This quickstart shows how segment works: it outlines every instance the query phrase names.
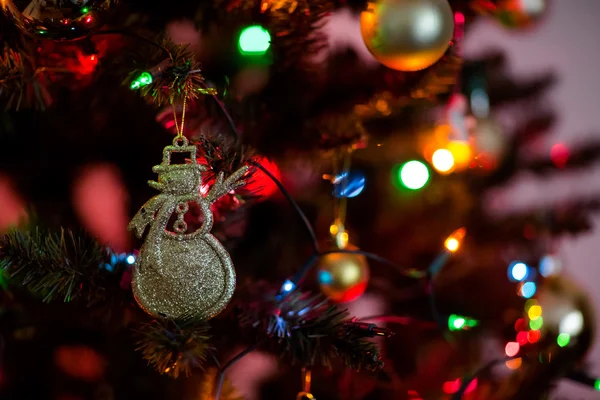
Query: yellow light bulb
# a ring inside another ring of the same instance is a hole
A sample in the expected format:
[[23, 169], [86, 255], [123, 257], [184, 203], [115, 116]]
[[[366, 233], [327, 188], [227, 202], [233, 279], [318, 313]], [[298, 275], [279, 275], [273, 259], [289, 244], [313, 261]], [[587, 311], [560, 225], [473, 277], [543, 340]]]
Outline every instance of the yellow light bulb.
[[449, 150], [445, 149], [438, 149], [433, 153], [432, 158], [432, 165], [438, 172], [443, 173], [448, 173], [452, 171], [454, 167], [455, 163], [453, 154]]
[[466, 234], [466, 229], [464, 228], [460, 228], [452, 233], [445, 241], [444, 245], [447, 250], [453, 253], [457, 251], [459, 249], [463, 239]]
[[450, 141], [447, 146], [448, 151], [452, 154], [454, 161], [454, 165], [456, 169], [463, 169], [467, 168], [470, 164], [472, 159], [473, 154], [471, 146], [469, 142], [463, 141]]
[[536, 320], [542, 316], [542, 307], [538, 305], [534, 305], [529, 308], [528, 313], [530, 320]]
[[460, 245], [459, 241], [454, 238], [448, 238], [445, 243], [445, 247], [450, 251], [453, 252], [457, 251], [460, 246]]

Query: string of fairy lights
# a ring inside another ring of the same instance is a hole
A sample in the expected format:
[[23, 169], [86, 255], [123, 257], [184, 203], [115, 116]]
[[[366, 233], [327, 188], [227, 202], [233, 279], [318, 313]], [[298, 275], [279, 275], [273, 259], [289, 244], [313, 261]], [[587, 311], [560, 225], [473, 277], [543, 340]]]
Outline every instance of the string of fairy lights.
[[[297, 272], [282, 283], [278, 296], [281, 299], [297, 289], [309, 272], [318, 262], [320, 258], [335, 253], [357, 254], [393, 268], [405, 276], [419, 280], [425, 280], [427, 284], [431, 313], [439, 328], [453, 332], [470, 330], [480, 326], [480, 321], [469, 316], [456, 314], [442, 315], [437, 309], [433, 283], [436, 277], [453, 256], [459, 251], [467, 233], [464, 228], [457, 229], [445, 239], [442, 250], [426, 270], [406, 268], [375, 254], [346, 247], [349, 240], [348, 233], [344, 228], [345, 206], [346, 199], [359, 196], [366, 186], [365, 175], [346, 166], [332, 175], [323, 176], [333, 184], [333, 196], [337, 201], [334, 219], [330, 232], [337, 244], [334, 250], [321, 250], [314, 229], [300, 207], [279, 180], [260, 163], [252, 162], [253, 166], [263, 172], [276, 186], [293, 207], [305, 226], [313, 245], [313, 253]], [[478, 376], [503, 363], [510, 369], [518, 369], [527, 358], [526, 354], [520, 354], [524, 347], [537, 343], [541, 339], [544, 322], [543, 309], [534, 298], [537, 291], [536, 276], [548, 277], [560, 273], [560, 264], [556, 258], [548, 256], [541, 260], [537, 269], [521, 261], [511, 262], [508, 267], [508, 279], [518, 285], [517, 293], [526, 300], [524, 309], [526, 317], [518, 319], [515, 324], [515, 340], [507, 342], [504, 349], [506, 358], [494, 360], [467, 377], [445, 382], [442, 388], [444, 393], [453, 395], [452, 399], [459, 399], [476, 389]], [[409, 191], [417, 191], [426, 187], [431, 178], [430, 166], [442, 176], [476, 165], [482, 165], [469, 141], [468, 127], [465, 118], [466, 100], [457, 91], [451, 100], [446, 111], [446, 124], [439, 127], [436, 132], [445, 136], [444, 144], [432, 149], [425, 149], [423, 159], [413, 159], [404, 162], [393, 168], [395, 185]], [[260, 25], [252, 25], [241, 30], [238, 39], [238, 48], [241, 56], [260, 57], [267, 55], [270, 45], [270, 33]], [[580, 333], [584, 322], [580, 313], [575, 312], [562, 319], [556, 343], [559, 347], [568, 346], [572, 337]], [[485, 89], [474, 90], [470, 99], [472, 112], [480, 116], [489, 113], [489, 101]], [[600, 379], [596, 379], [581, 371], [572, 371], [565, 377], [600, 390]], [[232, 365], [259, 346], [255, 344], [237, 355], [219, 371], [216, 400], [218, 399], [225, 372]], [[148, 72], [142, 72], [131, 84], [131, 89], [136, 90], [153, 82], [153, 75]], [[230, 115], [219, 99], [213, 96], [218, 103], [237, 139], [240, 135]], [[311, 372], [304, 368], [302, 377], [304, 395], [310, 395]], [[455, 21], [464, 21], [464, 16], [456, 14]], [[328, 280], [325, 274], [319, 274], [320, 281]], [[382, 316], [388, 319], [404, 317]], [[128, 264], [131, 256], [125, 256]]]

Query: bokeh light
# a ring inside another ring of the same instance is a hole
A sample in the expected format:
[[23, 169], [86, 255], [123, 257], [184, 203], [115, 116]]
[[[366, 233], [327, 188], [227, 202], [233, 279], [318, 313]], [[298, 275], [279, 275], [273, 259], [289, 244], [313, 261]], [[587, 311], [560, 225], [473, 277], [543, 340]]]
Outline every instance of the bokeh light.
[[508, 272], [508, 276], [511, 281], [521, 282], [528, 277], [529, 271], [529, 267], [525, 263], [521, 262], [514, 262], [509, 265]]
[[522, 331], [518, 333], [516, 337], [516, 341], [522, 346], [525, 345], [529, 342], [528, 339], [528, 332], [526, 331]]
[[550, 156], [552, 161], [556, 167], [560, 168], [564, 168], [567, 163], [569, 159], [570, 153], [569, 155], [569, 150], [562, 142], [557, 144], [553, 145], [550, 151]]
[[543, 257], [540, 261], [539, 266], [539, 272], [543, 277], [547, 277], [558, 274], [562, 269], [562, 264], [561, 260], [556, 257], [551, 255], [548, 255]]
[[445, 149], [438, 149], [433, 153], [432, 158], [432, 165], [438, 172], [443, 173], [447, 173], [451, 172], [454, 166], [454, 158], [452, 154], [449, 150]]
[[455, 169], [462, 169], [466, 168], [470, 165], [472, 158], [473, 152], [470, 143], [466, 141], [455, 140], [448, 143], [447, 147], [453, 157]]
[[505, 353], [508, 357], [512, 357], [518, 354], [520, 347], [519, 343], [515, 342], [508, 342], [505, 347]]
[[533, 305], [535, 306], [530, 307], [528, 311], [528, 316], [530, 320], [535, 320], [541, 317], [542, 313], [542, 307], [538, 305]]
[[574, 310], [570, 312], [565, 316], [561, 320], [559, 326], [559, 332], [568, 334], [573, 336], [579, 335], [583, 329], [584, 322], [584, 318], [582, 313], [578, 310]]
[[559, 347], [563, 347], [567, 346], [570, 342], [571, 337], [570, 336], [570, 335], [566, 333], [562, 333], [558, 335], [557, 339], [557, 343]]
[[534, 295], [535, 295], [537, 288], [536, 284], [533, 282], [526, 282], [522, 284], [520, 291], [520, 295], [525, 298], [530, 298]]
[[527, 335], [528, 341], [529, 343], [533, 344], [539, 341], [541, 337], [541, 332], [538, 330], [530, 330]]
[[535, 330], [540, 330], [543, 325], [543, 317], [539, 317], [538, 319], [530, 321], [529, 326], [530, 324], [530, 329]]
[[415, 160], [411, 160], [402, 165], [399, 172], [399, 177], [402, 185], [407, 188], [413, 190], [417, 190], [422, 188], [426, 185], [429, 180], [430, 176], [429, 171], [426, 165], [422, 162]]
[[269, 48], [271, 44], [271, 37], [268, 31], [260, 25], [253, 25], [243, 29], [240, 34], [238, 44], [241, 54], [248, 54], [260, 55], [265, 53]]
[[522, 357], [521, 359], [520, 357], [515, 359], [506, 361], [506, 365], [509, 369], [514, 370], [515, 370], [521, 367], [522, 363]]

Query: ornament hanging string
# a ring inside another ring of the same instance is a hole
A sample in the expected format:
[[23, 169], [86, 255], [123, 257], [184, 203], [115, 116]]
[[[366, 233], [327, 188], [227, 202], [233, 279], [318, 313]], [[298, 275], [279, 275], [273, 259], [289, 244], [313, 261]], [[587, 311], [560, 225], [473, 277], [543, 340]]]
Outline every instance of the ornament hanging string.
[[176, 139], [178, 140], [184, 138], [184, 127], [186, 110], [187, 102], [187, 90], [186, 90], [183, 97], [182, 108], [181, 124], [178, 124], [177, 117], [177, 112], [174, 101], [174, 93], [171, 97], [171, 104], [173, 111], [174, 122], [176, 130]]

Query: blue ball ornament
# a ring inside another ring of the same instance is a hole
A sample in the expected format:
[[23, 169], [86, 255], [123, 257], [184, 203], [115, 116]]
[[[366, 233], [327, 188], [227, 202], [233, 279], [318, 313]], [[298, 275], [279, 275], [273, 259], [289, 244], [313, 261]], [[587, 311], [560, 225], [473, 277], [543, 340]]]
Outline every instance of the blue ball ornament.
[[366, 181], [365, 175], [359, 171], [352, 171], [346, 172], [337, 175], [334, 181], [333, 195], [337, 198], [352, 198], [358, 196], [364, 189]]

